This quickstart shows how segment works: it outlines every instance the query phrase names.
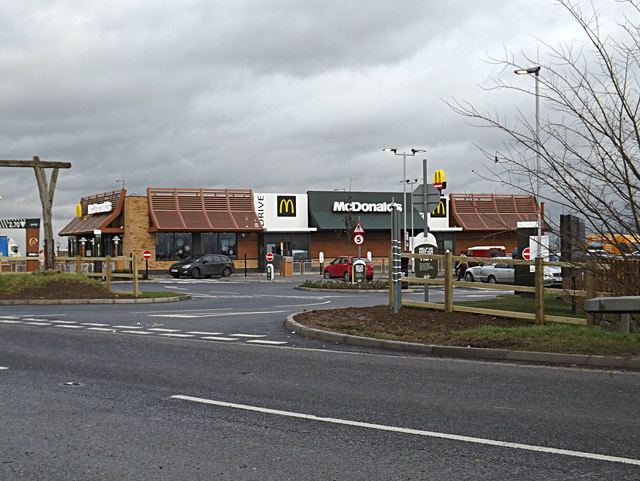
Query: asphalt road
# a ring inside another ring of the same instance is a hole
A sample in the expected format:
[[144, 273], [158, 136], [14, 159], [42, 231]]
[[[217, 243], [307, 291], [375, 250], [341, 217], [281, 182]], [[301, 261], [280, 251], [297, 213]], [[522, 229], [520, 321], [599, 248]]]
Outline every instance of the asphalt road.
[[424, 479], [441, 480], [640, 479], [640, 422], [638, 398], [640, 375], [629, 373], [484, 363], [365, 352], [305, 340], [283, 330], [282, 321], [289, 312], [307, 308], [384, 303], [385, 295], [320, 294], [293, 290], [290, 283], [267, 284], [236, 279], [231, 282], [222, 281], [145, 284], [145, 289], [183, 289], [197, 296], [191, 301], [172, 304], [103, 306], [0, 306], [0, 367], [0, 462], [0, 480], [162, 480], [189, 479], [260, 480], [313, 479], [357, 480]]

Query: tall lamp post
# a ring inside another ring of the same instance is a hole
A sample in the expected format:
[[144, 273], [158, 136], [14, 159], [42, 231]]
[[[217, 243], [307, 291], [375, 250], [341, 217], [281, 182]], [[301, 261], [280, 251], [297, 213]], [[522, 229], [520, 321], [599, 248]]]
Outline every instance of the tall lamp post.
[[[403, 213], [404, 247], [406, 252], [407, 248], [407, 240], [408, 236], [407, 229], [407, 209], [406, 186], [406, 182], [404, 182], [406, 179], [406, 156], [414, 157], [416, 153], [423, 153], [427, 150], [412, 148], [410, 153], [405, 152], [399, 153], [397, 152], [398, 148], [384, 148], [383, 151], [388, 152], [392, 152], [394, 155], [403, 157]], [[411, 205], [412, 213], [413, 215], [413, 210]]]
[[537, 217], [537, 240], [536, 257], [540, 257], [541, 252], [542, 232], [540, 198], [540, 140], [539, 101], [539, 78], [541, 66], [536, 66], [523, 69], [518, 69], [514, 71], [515, 74], [520, 75], [527, 75], [534, 74], [535, 80], [535, 135], [536, 157], [536, 183]]

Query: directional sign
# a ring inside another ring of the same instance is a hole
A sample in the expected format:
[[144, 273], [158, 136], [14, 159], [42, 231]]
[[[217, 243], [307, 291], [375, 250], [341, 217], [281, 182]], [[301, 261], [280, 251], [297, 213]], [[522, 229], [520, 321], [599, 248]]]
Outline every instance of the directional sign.
[[362, 245], [364, 242], [364, 236], [361, 234], [355, 234], [353, 237], [353, 242], [357, 245]]
[[151, 251], [147, 250], [146, 249], [143, 253], [143, 258], [146, 260], [150, 259], [152, 256], [152, 255]]
[[275, 257], [273, 253], [270, 252], [265, 255], [265, 258], [267, 262], [271, 262], [273, 261]]
[[524, 260], [531, 260], [531, 251], [530, 247], [525, 247], [522, 252], [522, 256]]
[[[427, 194], [427, 211], [431, 212], [436, 209], [440, 201], [440, 191], [430, 184], [427, 184], [426, 188]], [[421, 184], [412, 192], [412, 201], [415, 209], [422, 214], [424, 214], [423, 188], [423, 184]]]
[[356, 222], [356, 226], [355, 224], [353, 231], [353, 234], [364, 234], [365, 232], [365, 231], [360, 223], [361, 222]]

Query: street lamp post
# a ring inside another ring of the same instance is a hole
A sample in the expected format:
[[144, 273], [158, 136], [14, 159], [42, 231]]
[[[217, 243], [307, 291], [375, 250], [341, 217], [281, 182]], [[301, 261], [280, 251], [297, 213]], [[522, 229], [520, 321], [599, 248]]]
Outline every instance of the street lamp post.
[[[414, 157], [416, 153], [423, 153], [427, 150], [412, 148], [410, 153], [405, 152], [399, 153], [397, 152], [398, 148], [384, 148], [383, 151], [387, 152], [391, 152], [395, 155], [403, 157], [403, 218], [404, 244], [405, 252], [407, 249], [407, 239], [408, 235], [407, 228], [407, 209], [406, 186], [406, 182], [404, 182], [406, 179], [406, 156]], [[412, 216], [413, 214], [413, 208], [412, 210]]]
[[536, 180], [537, 214], [537, 240], [536, 257], [540, 257], [541, 252], [542, 232], [542, 225], [540, 201], [540, 134], [539, 105], [539, 78], [541, 66], [535, 66], [530, 68], [514, 70], [514, 73], [518, 75], [527, 75], [534, 74], [535, 80], [535, 135], [536, 157]]

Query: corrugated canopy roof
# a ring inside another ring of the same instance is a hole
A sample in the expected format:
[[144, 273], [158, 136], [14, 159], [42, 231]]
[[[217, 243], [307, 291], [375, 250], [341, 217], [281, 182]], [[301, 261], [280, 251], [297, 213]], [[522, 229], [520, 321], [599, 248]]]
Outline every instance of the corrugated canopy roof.
[[451, 193], [450, 198], [450, 208], [453, 221], [465, 230], [490, 230], [494, 231], [515, 230], [519, 221], [536, 221], [536, 204], [534, 196], [514, 195], [478, 194], [459, 194]]
[[[59, 232], [59, 236], [84, 235], [93, 235], [93, 230], [102, 230], [106, 232], [117, 233], [123, 230], [120, 228], [110, 228], [108, 227], [122, 212], [126, 189], [121, 190], [101, 193], [81, 198], [80, 203], [82, 210], [82, 217], [76, 217], [66, 226]], [[112, 207], [111, 211], [93, 214], [88, 214], [88, 206], [94, 204], [104, 204], [109, 201]]]
[[253, 192], [249, 189], [196, 189], [158, 188], [148, 187], [147, 192], [151, 225], [150, 231], [203, 232], [225, 232], [234, 231], [257, 232], [263, 230], [256, 214], [253, 199]]

